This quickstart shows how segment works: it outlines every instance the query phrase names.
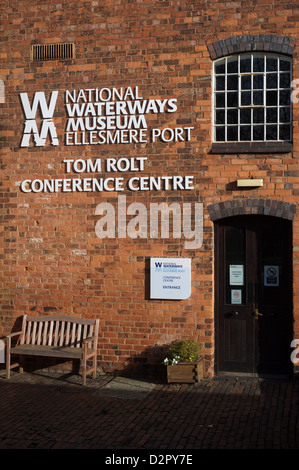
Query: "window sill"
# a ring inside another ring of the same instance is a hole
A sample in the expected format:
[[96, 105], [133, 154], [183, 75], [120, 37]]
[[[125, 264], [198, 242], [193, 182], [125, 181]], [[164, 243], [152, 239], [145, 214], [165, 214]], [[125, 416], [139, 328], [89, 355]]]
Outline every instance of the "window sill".
[[218, 142], [212, 144], [211, 151], [212, 154], [220, 154], [224, 153], [228, 154], [237, 153], [275, 153], [286, 153], [291, 152], [293, 147], [291, 142]]

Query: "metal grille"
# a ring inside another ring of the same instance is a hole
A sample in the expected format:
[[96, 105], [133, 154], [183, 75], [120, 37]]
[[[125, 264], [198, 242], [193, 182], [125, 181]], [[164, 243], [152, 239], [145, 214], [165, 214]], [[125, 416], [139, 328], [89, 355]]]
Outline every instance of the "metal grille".
[[60, 43], [56, 44], [45, 44], [33, 45], [31, 51], [31, 57], [33, 61], [40, 61], [59, 60], [63, 60], [70, 59], [74, 58], [74, 52], [75, 48], [73, 43]]

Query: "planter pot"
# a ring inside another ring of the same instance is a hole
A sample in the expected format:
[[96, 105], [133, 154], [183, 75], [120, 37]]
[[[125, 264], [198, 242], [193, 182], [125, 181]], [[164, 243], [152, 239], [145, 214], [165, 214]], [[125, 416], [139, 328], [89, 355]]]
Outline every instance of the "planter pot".
[[204, 362], [202, 357], [198, 362], [181, 363], [167, 366], [167, 383], [196, 383], [200, 381], [203, 377], [204, 371]]

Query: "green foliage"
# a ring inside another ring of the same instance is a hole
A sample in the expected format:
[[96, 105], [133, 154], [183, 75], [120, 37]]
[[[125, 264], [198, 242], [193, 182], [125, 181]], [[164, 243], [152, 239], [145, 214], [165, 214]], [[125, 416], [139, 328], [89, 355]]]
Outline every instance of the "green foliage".
[[201, 355], [201, 343], [188, 339], [184, 339], [180, 340], [177, 340], [170, 344], [169, 352], [170, 360], [179, 357], [179, 362], [196, 362], [200, 359]]

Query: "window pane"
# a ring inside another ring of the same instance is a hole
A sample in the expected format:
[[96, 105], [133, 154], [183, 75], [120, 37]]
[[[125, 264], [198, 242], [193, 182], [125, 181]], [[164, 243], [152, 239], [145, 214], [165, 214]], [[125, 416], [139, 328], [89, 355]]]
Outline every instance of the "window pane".
[[224, 108], [225, 106], [225, 93], [216, 93], [216, 107], [219, 108]]
[[247, 56], [243, 57], [241, 57], [240, 64], [240, 72], [242, 73], [251, 72], [251, 58]]
[[263, 72], [264, 70], [264, 57], [254, 57], [253, 60], [253, 71], [256, 72]]
[[291, 67], [290, 68], [291, 64], [290, 61], [282, 59], [280, 59], [280, 70], [283, 71], [290, 71]]
[[276, 106], [277, 104], [277, 91], [267, 91], [266, 94], [266, 105], [269, 106]]
[[253, 88], [256, 89], [263, 89], [264, 84], [263, 86], [264, 81], [263, 79], [263, 75], [254, 75], [253, 78]]
[[241, 77], [241, 89], [244, 90], [246, 89], [249, 90], [251, 89], [251, 77], [250, 75], [246, 75]]
[[246, 282], [245, 278], [246, 274], [246, 232], [244, 228], [232, 227], [227, 227], [223, 230], [225, 230], [225, 274], [226, 283], [225, 284], [225, 302], [230, 305], [232, 301], [232, 294], [231, 294], [233, 286], [230, 283], [230, 266], [235, 265], [241, 265], [244, 277], [244, 281], [242, 286], [237, 286], [242, 292], [242, 303], [246, 303], [246, 293], [245, 286]]
[[218, 124], [225, 124], [225, 111], [223, 110], [217, 110], [216, 112], [215, 119], [215, 123]]
[[216, 141], [225, 141], [225, 128], [223, 127], [218, 127], [217, 125], [216, 130]]
[[227, 123], [230, 124], [238, 124], [238, 110], [236, 109], [231, 109], [227, 111]]
[[283, 123], [290, 122], [290, 108], [280, 108], [280, 122]]
[[266, 122], [269, 123], [276, 123], [277, 121], [277, 108], [270, 108], [266, 110]]
[[250, 141], [251, 139], [251, 127], [249, 126], [240, 126], [240, 140], [243, 141]]
[[280, 88], [289, 88], [290, 86], [290, 74], [288, 73], [281, 73], [280, 76]]
[[290, 126], [288, 125], [280, 125], [279, 128], [279, 139], [282, 140], [290, 140]]
[[216, 88], [217, 92], [219, 90], [224, 90], [225, 88], [225, 77], [219, 76], [217, 76], [216, 79]]
[[277, 140], [277, 125], [269, 125], [271, 126], [266, 126], [266, 140]]
[[276, 57], [267, 57], [266, 60], [266, 71], [277, 71], [278, 69], [278, 61]]
[[264, 140], [264, 127], [262, 126], [254, 126], [253, 129], [253, 140], [257, 140], [262, 141]]
[[290, 105], [290, 91], [288, 90], [281, 90], [279, 93], [279, 104], [282, 105]]
[[227, 129], [227, 140], [230, 141], [238, 141], [238, 127], [236, 126], [229, 126]]
[[277, 74], [274, 74], [270, 73], [272, 74], [267, 74], [266, 79], [266, 88], [269, 89], [276, 89], [278, 84], [278, 79]]
[[244, 124], [251, 123], [251, 109], [241, 109], [240, 112], [240, 123]]
[[224, 74], [225, 72], [225, 59], [223, 59], [221, 60], [216, 62], [215, 65], [215, 74]]
[[236, 58], [229, 58], [227, 61], [227, 73], [238, 73], [238, 59]]
[[253, 103], [255, 106], [259, 105], [263, 105], [264, 103], [264, 95], [263, 91], [254, 91], [253, 94]]
[[228, 92], [227, 95], [227, 107], [238, 107], [238, 93], [232, 92]]
[[241, 105], [243, 106], [247, 106], [251, 104], [251, 92], [242, 92], [241, 95]]
[[227, 89], [230, 90], [238, 90], [238, 77], [234, 75], [230, 75], [232, 76], [227, 76]]
[[257, 108], [253, 110], [253, 122], [256, 123], [264, 123], [264, 108]]

